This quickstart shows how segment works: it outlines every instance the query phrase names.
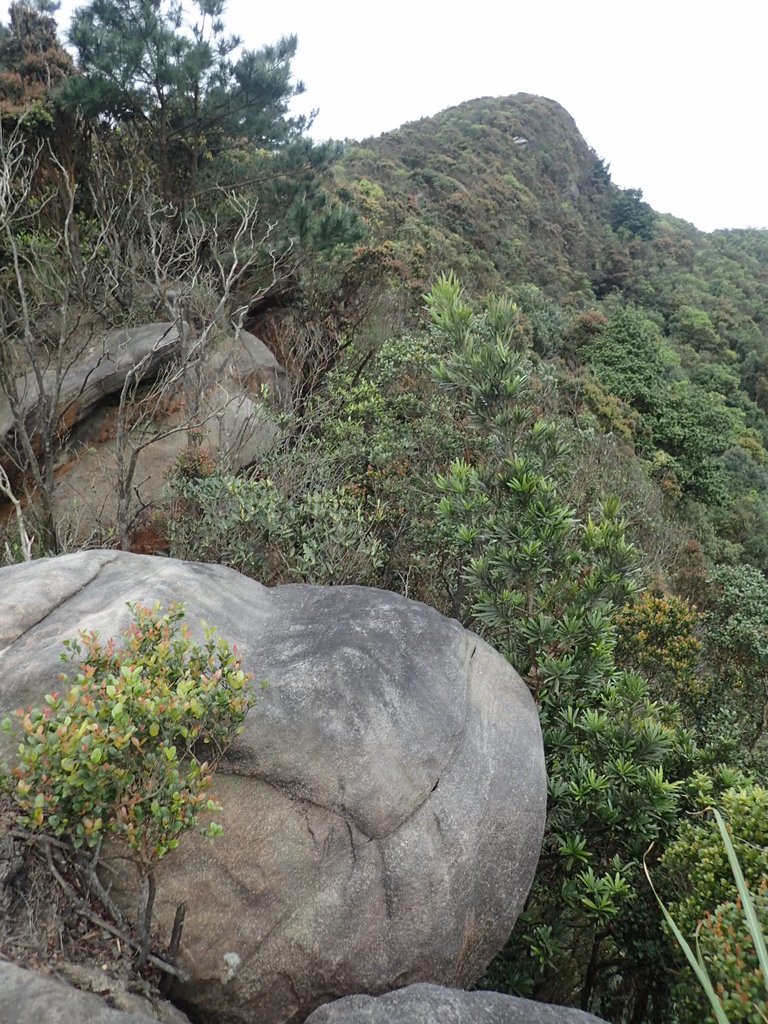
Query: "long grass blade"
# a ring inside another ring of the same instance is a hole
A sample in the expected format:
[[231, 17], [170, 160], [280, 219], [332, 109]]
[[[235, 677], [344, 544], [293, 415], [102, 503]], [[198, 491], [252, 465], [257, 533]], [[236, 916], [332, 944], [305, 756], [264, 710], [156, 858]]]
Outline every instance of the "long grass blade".
[[747, 885], [729, 833], [721, 815], [718, 810], [714, 808], [714, 815], [720, 831], [743, 908], [745, 920], [751, 936], [763, 977], [764, 984], [768, 993], [768, 955], [764, 936], [758, 920], [753, 899]]
[[666, 921], [696, 976], [711, 1005], [717, 1024], [730, 1024], [722, 1005], [704, 965], [696, 956], [659, 896], [653, 885], [648, 867], [644, 856], [643, 865], [647, 879]]

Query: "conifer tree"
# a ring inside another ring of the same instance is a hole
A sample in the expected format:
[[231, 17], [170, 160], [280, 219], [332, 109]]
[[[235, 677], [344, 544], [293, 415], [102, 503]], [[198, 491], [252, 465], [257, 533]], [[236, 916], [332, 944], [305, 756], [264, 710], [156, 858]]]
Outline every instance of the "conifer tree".
[[28, 119], [34, 110], [44, 120], [51, 120], [51, 113], [45, 108], [51, 93], [74, 71], [72, 59], [59, 43], [55, 15], [59, 4], [53, 0], [18, 0], [9, 6], [8, 26], [0, 25], [0, 115], [6, 123], [24, 116]]
[[303, 84], [292, 80], [291, 63], [298, 42], [293, 35], [258, 50], [240, 49], [241, 38], [226, 33], [223, 20], [224, 0], [194, 0], [192, 19], [188, 21], [181, 4], [170, 0], [91, 0], [74, 13], [68, 39], [75, 48], [81, 76], [68, 83], [62, 101], [89, 116], [138, 123], [148, 132], [166, 195], [176, 195], [197, 186], [202, 161], [222, 151], [233, 138], [274, 150], [299, 137], [309, 121], [306, 117], [288, 118], [289, 101], [304, 90]]
[[639, 563], [636, 551], [627, 539], [619, 501], [609, 498], [584, 522], [558, 493], [569, 451], [558, 423], [545, 420], [533, 386], [533, 368], [513, 303], [496, 298], [478, 315], [464, 302], [457, 280], [442, 277], [426, 299], [434, 327], [448, 352], [438, 372], [440, 383], [458, 399], [464, 414], [470, 459], [456, 461], [436, 483], [443, 494], [438, 514], [465, 550], [466, 623], [486, 637], [519, 671], [537, 701], [543, 733], [549, 781], [549, 812], [542, 857], [528, 905], [503, 956], [496, 962], [493, 980], [510, 991], [578, 1005], [610, 1015], [610, 992], [621, 982], [625, 1006], [666, 982], [657, 968], [665, 942], [657, 913], [648, 898], [640, 864], [647, 847], [673, 835], [679, 818], [680, 774], [696, 752], [691, 738], [679, 726], [677, 708], [656, 704], [643, 677], [617, 669], [615, 613], [638, 588]]

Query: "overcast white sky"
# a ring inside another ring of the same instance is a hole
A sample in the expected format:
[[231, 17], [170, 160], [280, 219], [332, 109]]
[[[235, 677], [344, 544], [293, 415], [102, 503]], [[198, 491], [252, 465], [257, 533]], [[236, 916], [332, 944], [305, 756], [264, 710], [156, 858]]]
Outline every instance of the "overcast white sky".
[[[365, 138], [473, 98], [527, 92], [554, 98], [570, 112], [588, 143], [610, 164], [614, 181], [622, 187], [640, 187], [653, 207], [689, 220], [705, 231], [721, 227], [768, 227], [768, 134], [766, 130], [768, 7], [767, 0], [645, 0], [641, 3], [624, 0], [469, 0], [385, 0], [377, 4], [354, 0], [229, 0], [227, 22], [253, 48], [293, 32], [300, 38], [295, 70], [308, 88], [301, 108], [319, 108], [313, 134], [319, 138]], [[60, 22], [78, 3], [64, 0]]]

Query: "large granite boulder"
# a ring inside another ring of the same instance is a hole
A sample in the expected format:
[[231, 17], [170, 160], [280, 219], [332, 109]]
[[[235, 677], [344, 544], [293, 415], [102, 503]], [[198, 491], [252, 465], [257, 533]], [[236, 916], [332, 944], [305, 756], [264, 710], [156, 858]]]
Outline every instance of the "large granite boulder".
[[355, 587], [324, 588], [296, 585], [268, 589], [226, 568], [109, 551], [92, 551], [0, 569], [0, 715], [37, 701], [59, 681], [61, 642], [86, 626], [115, 636], [130, 620], [126, 602], [186, 602], [188, 623], [199, 633], [201, 621], [218, 624], [222, 635], [237, 644], [246, 667], [270, 686], [248, 719], [215, 782], [225, 834], [213, 844], [193, 833], [161, 864], [159, 921], [167, 936], [177, 903], [189, 903], [180, 959], [188, 978], [175, 995], [196, 1020], [221, 1024], [300, 1022], [321, 1003], [355, 992], [379, 993], [420, 980], [463, 986], [475, 980], [506, 938], [526, 898], [538, 857], [545, 813], [544, 759], [536, 710], [528, 691], [509, 665], [480, 639], [428, 608], [387, 592]]
[[[98, 995], [78, 989], [52, 977], [27, 970], [9, 962], [0, 962], [0, 1024], [97, 1024], [189, 1024], [186, 1016], [168, 1004], [153, 1004], [147, 999], [122, 992], [117, 1001], [125, 1003], [126, 1009], [112, 1008]], [[114, 993], [106, 986], [102, 989], [114, 998]]]
[[248, 331], [239, 330], [233, 344], [218, 349], [206, 359], [205, 375], [231, 390], [244, 394], [259, 395], [265, 388], [277, 406], [284, 399], [288, 385], [286, 372], [266, 344]]
[[417, 984], [377, 997], [354, 995], [323, 1006], [310, 1015], [305, 1024], [606, 1024], [601, 1019], [577, 1009], [540, 1003], [495, 992], [469, 992], [445, 988], [430, 984]]

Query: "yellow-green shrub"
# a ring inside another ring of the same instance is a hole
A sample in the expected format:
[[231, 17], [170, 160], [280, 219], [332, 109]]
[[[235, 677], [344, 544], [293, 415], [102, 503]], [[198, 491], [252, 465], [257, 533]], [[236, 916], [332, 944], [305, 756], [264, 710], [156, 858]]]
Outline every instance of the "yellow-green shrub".
[[[209, 629], [203, 644], [195, 643], [181, 622], [185, 610], [173, 605], [167, 613], [134, 605], [133, 618], [120, 646], [111, 639], [103, 643], [95, 632], [82, 632], [76, 640], [65, 641], [64, 661], [79, 662], [73, 685], [45, 697], [45, 706], [17, 712], [22, 735], [9, 786], [19, 810], [19, 823], [30, 831], [57, 837], [76, 850], [99, 847], [104, 836], [125, 841], [148, 894], [139, 926], [141, 949], [146, 956], [154, 895], [154, 865], [178, 844], [181, 833], [195, 826], [201, 812], [221, 809], [208, 795], [214, 769], [254, 701], [236, 652]], [[211, 821], [204, 832], [211, 837], [221, 832], [221, 826]], [[13, 722], [7, 718], [3, 727], [13, 729]]]

